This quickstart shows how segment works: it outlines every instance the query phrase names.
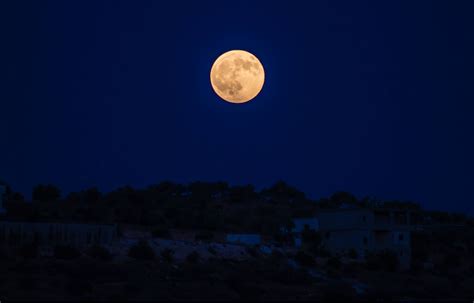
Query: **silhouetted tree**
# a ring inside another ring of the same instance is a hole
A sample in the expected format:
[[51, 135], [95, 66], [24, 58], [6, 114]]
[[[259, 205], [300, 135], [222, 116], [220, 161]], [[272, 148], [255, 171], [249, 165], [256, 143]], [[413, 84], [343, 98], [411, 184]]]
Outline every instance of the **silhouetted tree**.
[[351, 205], [358, 206], [358, 201], [356, 197], [352, 194], [348, 192], [342, 191], [333, 194], [330, 198], [331, 203], [337, 207], [345, 203]]
[[56, 245], [54, 249], [54, 254], [55, 258], [60, 259], [74, 259], [80, 256], [81, 254], [76, 248], [70, 245]]
[[230, 201], [234, 203], [250, 202], [255, 199], [257, 195], [253, 186], [251, 185], [246, 185], [244, 186], [234, 186], [230, 188], [230, 192], [229, 193], [230, 197]]
[[112, 255], [109, 251], [109, 250], [102, 246], [98, 245], [93, 245], [87, 250], [86, 254], [93, 258], [98, 259], [103, 261], [107, 261], [111, 260], [113, 256]]
[[287, 184], [283, 181], [278, 181], [273, 185], [267, 189], [262, 190], [262, 195], [268, 199], [272, 200], [272, 201], [277, 203], [285, 201], [291, 203], [296, 201], [300, 201], [305, 199], [305, 194], [293, 187]]
[[186, 261], [189, 263], [194, 264], [198, 263], [200, 259], [200, 256], [198, 252], [197, 251], [193, 251], [186, 257]]
[[47, 202], [52, 202], [57, 201], [60, 197], [61, 196], [59, 188], [53, 185], [41, 185], [41, 184], [36, 186], [33, 190], [32, 197], [34, 201]]
[[129, 248], [128, 256], [136, 259], [145, 260], [151, 260], [155, 258], [155, 254], [153, 250], [146, 241], [141, 241]]
[[170, 249], [167, 248], [167, 249], [162, 250], [160, 254], [163, 260], [168, 263], [172, 263], [174, 259], [174, 251]]
[[95, 187], [91, 188], [90, 188], [84, 191], [84, 199], [85, 203], [92, 204], [97, 203], [102, 197], [102, 195], [100, 191]]
[[309, 227], [305, 225], [304, 229], [301, 234], [302, 238], [303, 245], [311, 252], [316, 253], [319, 249], [321, 245], [322, 239], [320, 233], [314, 230], [309, 229]]

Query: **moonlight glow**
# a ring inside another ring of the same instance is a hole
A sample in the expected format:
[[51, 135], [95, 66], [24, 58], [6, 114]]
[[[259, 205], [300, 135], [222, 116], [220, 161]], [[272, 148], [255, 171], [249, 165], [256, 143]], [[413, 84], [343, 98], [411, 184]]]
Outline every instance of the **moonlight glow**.
[[225, 53], [218, 57], [212, 67], [210, 77], [212, 86], [217, 95], [228, 102], [235, 103], [244, 103], [256, 97], [262, 89], [264, 83], [265, 75], [263, 67], [260, 61], [251, 53], [241, 50], [233, 50]]

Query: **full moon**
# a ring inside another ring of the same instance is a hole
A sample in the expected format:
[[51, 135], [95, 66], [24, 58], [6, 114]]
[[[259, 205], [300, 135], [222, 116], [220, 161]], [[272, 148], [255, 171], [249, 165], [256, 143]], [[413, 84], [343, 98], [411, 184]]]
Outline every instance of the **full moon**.
[[240, 50], [231, 50], [218, 57], [211, 68], [210, 78], [213, 89], [217, 95], [226, 101], [233, 103], [244, 103], [249, 101], [256, 97], [260, 92], [264, 83], [265, 75], [263, 66], [256, 56], [246, 51]]

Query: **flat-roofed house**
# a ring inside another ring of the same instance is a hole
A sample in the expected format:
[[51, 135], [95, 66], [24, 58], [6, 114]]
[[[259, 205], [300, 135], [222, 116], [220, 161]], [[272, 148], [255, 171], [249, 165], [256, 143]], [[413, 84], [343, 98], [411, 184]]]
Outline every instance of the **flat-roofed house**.
[[410, 232], [410, 213], [405, 211], [386, 209], [370, 209], [354, 208], [352, 209], [340, 209], [320, 211], [317, 216], [319, 220], [319, 225], [324, 245], [329, 250], [335, 252], [346, 252], [353, 249], [357, 252], [359, 256], [364, 256], [368, 252], [374, 252], [388, 250], [396, 253], [398, 257], [401, 270], [410, 267], [411, 259]]

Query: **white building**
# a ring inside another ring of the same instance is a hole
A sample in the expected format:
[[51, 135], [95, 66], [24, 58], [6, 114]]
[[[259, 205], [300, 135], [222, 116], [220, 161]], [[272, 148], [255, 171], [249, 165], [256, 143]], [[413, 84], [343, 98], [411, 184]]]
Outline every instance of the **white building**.
[[400, 264], [400, 268], [405, 269], [410, 267], [411, 255], [410, 232], [410, 216], [409, 212], [405, 211], [381, 209], [337, 209], [322, 211], [318, 213], [319, 224], [324, 246], [329, 250], [335, 252], [346, 252], [353, 249], [357, 252], [359, 256], [363, 256], [368, 252], [375, 252], [384, 250], [388, 250], [396, 253]]

